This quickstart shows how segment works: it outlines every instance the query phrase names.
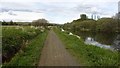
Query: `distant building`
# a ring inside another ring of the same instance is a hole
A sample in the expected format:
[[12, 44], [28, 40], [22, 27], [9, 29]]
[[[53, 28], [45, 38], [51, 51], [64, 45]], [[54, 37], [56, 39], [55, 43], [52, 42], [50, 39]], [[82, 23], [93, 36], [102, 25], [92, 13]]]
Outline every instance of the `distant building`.
[[91, 16], [91, 19], [93, 19], [93, 13]]
[[97, 20], [100, 19], [100, 16], [96, 14], [92, 14], [91, 17], [91, 19]]
[[116, 13], [115, 16], [111, 17], [114, 19], [118, 19], [118, 13]]
[[116, 17], [120, 19], [120, 0], [118, 3], [118, 14], [115, 16], [119, 16], [118, 17]]
[[120, 0], [118, 3], [118, 13], [120, 13]]
[[100, 17], [101, 16], [97, 15], [97, 19], [100, 19]]
[[115, 15], [114, 17], [113, 15], [113, 19], [120, 19], [120, 0], [118, 3], [118, 11]]

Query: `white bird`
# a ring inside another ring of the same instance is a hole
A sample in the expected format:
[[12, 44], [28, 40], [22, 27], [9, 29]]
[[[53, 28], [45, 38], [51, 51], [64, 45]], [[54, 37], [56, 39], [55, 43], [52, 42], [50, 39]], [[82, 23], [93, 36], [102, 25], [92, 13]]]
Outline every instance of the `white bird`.
[[75, 36], [80, 39], [80, 36], [76, 35]]
[[65, 30], [61, 29], [62, 32], [65, 32], [63, 31]]
[[73, 35], [70, 31], [69, 35]]
[[87, 40], [91, 41], [93, 39], [90, 37], [88, 37]]

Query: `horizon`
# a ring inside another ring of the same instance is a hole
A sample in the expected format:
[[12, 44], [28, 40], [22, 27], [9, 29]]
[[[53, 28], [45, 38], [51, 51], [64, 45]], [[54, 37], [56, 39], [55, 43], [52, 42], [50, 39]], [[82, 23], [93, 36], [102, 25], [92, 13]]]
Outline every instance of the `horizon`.
[[[33, 22], [31, 21], [43, 18], [47, 20], [51, 23], [62, 24], [73, 21], [73, 20], [78, 19], [80, 18], [80, 14], [85, 14], [89, 17], [87, 18], [91, 18], [92, 13], [93, 14], [97, 14], [96, 15], [100, 16], [100, 18], [105, 17], [111, 17], [115, 15], [118, 11], [118, 2], [119, 0], [114, 1], [110, 0], [105, 0], [107, 1], [101, 0], [96, 1], [92, 0], [86, 1], [82, 0], [78, 1], [79, 0], [73, 0], [69, 2], [68, 0], [64, 1], [64, 0], [61, 1], [57, 0], [48, 1], [48, 0], [43, 1], [37, 0], [33, 0], [35, 1], [30, 0], [29, 2], [27, 1], [29, 0], [23, 1], [25, 0], [16, 0], [18, 1], [13, 0], [9, 1], [10, 0], [2, 0], [0, 3], [1, 4], [0, 9], [0, 21], [5, 20], [5, 21], [9, 21], [11, 20], [17, 22]], [[26, 4], [27, 2], [28, 2], [28, 4]]]

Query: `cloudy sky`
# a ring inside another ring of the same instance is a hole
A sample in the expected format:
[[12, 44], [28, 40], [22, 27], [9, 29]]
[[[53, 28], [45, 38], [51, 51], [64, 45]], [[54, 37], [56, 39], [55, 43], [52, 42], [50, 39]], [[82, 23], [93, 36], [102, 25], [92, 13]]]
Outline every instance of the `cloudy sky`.
[[84, 14], [83, 13], [87, 14], [90, 19], [92, 14], [96, 14], [100, 16], [101, 17], [110, 17], [116, 14], [114, 13], [117, 13], [118, 9], [118, 1], [120, 0], [0, 0], [0, 18], [1, 22], [3, 20], [9, 21], [11, 20], [16, 21], [20, 21], [25, 22], [23, 21], [27, 21], [31, 22], [30, 21], [38, 19], [43, 18], [47, 19], [49, 22], [54, 23], [58, 23], [63, 24], [61, 23], [71, 22], [72, 20], [80, 18], [80, 14]]

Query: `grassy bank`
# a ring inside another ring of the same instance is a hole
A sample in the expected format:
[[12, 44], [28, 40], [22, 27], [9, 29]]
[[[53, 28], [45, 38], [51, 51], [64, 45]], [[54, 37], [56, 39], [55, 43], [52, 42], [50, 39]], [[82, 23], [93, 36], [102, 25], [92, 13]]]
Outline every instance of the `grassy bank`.
[[118, 66], [119, 64], [119, 58], [118, 54], [119, 56], [118, 52], [114, 51], [112, 51], [105, 49], [100, 48], [95, 46], [89, 45], [84, 44], [84, 41], [81, 39], [79, 39], [76, 37], [68, 34], [68, 32], [61, 32], [60, 29], [56, 28], [54, 28], [54, 30], [57, 34], [59, 37], [63, 42], [66, 48], [72, 55], [76, 57], [80, 63], [81, 65], [88, 66]]
[[38, 64], [41, 52], [42, 48], [43, 48], [44, 42], [46, 38], [47, 34], [47, 31], [46, 31], [42, 33], [38, 33], [40, 34], [32, 40], [30, 42], [26, 47], [18, 52], [12, 59], [9, 63], [4, 64], [4, 66], [36, 66]]
[[1, 39], [2, 37], [2, 62], [4, 63], [5, 62], [9, 62], [10, 61], [12, 57], [14, 57], [15, 54], [21, 49], [25, 47], [29, 40], [31, 40], [37, 36], [39, 36], [37, 35], [41, 33], [41, 29], [36, 29], [34, 28], [36, 27], [32, 28], [29, 26], [2, 26], [2, 34]]

